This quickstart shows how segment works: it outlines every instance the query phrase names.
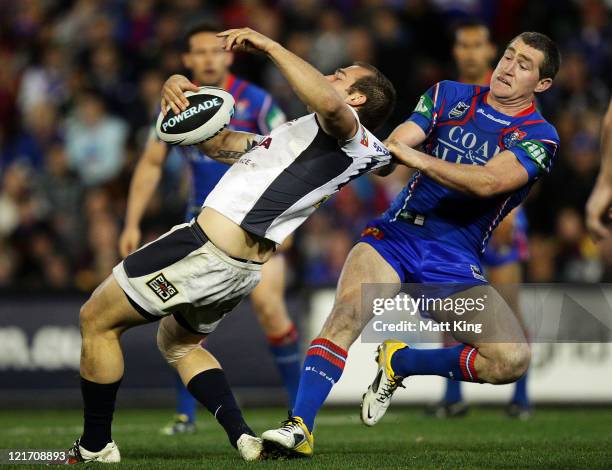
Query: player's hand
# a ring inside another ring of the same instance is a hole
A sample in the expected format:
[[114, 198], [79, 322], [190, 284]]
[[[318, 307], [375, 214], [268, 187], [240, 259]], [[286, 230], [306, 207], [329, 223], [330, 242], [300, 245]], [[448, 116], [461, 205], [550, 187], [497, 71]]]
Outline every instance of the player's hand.
[[268, 37], [249, 28], [242, 28], [238, 29], [230, 29], [217, 34], [217, 36], [224, 39], [224, 48], [229, 51], [234, 50], [239, 50], [249, 52], [258, 52], [269, 53], [278, 44]]
[[419, 164], [421, 159], [419, 152], [397, 140], [393, 138], [391, 138], [384, 141], [384, 144], [390, 152], [396, 161], [411, 168], [419, 168]]
[[611, 220], [612, 210], [612, 183], [600, 177], [597, 182], [588, 200], [586, 207], [586, 225], [590, 235], [595, 241], [599, 241], [610, 236], [610, 228], [605, 224]]
[[189, 103], [184, 94], [185, 91], [191, 91], [195, 92], [199, 91], [199, 88], [183, 75], [175, 74], [166, 80], [162, 88], [161, 97], [161, 110], [165, 116], [170, 108], [176, 115], [187, 109]]
[[121, 234], [119, 241], [119, 251], [122, 258], [126, 257], [138, 248], [141, 240], [141, 232], [139, 227], [134, 227], [126, 226]]

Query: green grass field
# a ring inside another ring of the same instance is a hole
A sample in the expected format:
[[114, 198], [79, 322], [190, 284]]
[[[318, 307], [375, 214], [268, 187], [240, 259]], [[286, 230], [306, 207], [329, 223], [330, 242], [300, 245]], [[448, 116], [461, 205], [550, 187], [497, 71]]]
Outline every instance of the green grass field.
[[[315, 454], [312, 460], [272, 461], [244, 463], [230, 446], [222, 430], [204, 411], [200, 412], [200, 427], [196, 434], [178, 437], [166, 437], [159, 434], [159, 429], [168, 419], [169, 413], [162, 410], [119, 410], [114, 423], [114, 437], [122, 452], [122, 462], [117, 468], [161, 469], [230, 468], [324, 468], [328, 469], [399, 468], [423, 469], [428, 468], [547, 468], [612, 468], [612, 408], [558, 409], [539, 409], [529, 422], [511, 420], [495, 409], [473, 409], [467, 418], [443, 421], [424, 417], [420, 409], [394, 407], [377, 427], [367, 429], [359, 422], [356, 408], [331, 409], [321, 413], [315, 435]], [[81, 431], [81, 411], [0, 411], [0, 448], [68, 448]], [[273, 426], [285, 415], [280, 408], [246, 411], [247, 419], [258, 433]], [[42, 467], [29, 465], [13, 466], [20, 469]]]

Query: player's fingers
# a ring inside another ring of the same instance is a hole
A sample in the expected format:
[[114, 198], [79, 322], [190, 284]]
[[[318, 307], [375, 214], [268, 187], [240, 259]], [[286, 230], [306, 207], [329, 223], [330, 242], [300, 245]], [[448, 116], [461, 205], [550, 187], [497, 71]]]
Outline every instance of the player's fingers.
[[236, 31], [236, 29], [227, 29], [229, 30], [225, 30], [216, 34], [217, 37], [226, 37]]
[[247, 47], [247, 45], [253, 37], [253, 33], [252, 32], [247, 30], [243, 30], [238, 33], [236, 39], [236, 43], [244, 47]]
[[236, 30], [230, 34], [227, 38], [228, 42], [226, 48], [229, 50], [231, 50], [236, 46], [236, 42], [242, 33], [242, 30]]
[[180, 99], [176, 97], [176, 96], [172, 90], [168, 87], [164, 87], [163, 94], [164, 92], [164, 96], [166, 99], [167, 103], [175, 114], [179, 114], [181, 111], [179, 107], [176, 103], [180, 103]]
[[166, 101], [164, 97], [162, 97], [161, 102], [161, 110], [164, 116], [166, 116], [167, 112], [167, 105]]
[[224, 37], [225, 41], [225, 49], [229, 51], [232, 49], [233, 42], [235, 38], [235, 30], [232, 30]]
[[183, 87], [177, 84], [172, 89], [173, 92], [176, 97], [175, 104], [180, 107], [183, 111], [189, 106], [189, 102], [187, 98], [184, 94]]

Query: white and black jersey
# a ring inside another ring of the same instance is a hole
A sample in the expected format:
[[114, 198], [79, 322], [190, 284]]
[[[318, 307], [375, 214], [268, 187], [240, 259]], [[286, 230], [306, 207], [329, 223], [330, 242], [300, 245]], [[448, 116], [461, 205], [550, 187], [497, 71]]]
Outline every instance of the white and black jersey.
[[[389, 163], [391, 159], [390, 153], [374, 135], [360, 124], [357, 132], [352, 139], [342, 142], [324, 132], [314, 113], [278, 126], [254, 148], [240, 158], [225, 174], [205, 200], [203, 206], [212, 208], [230, 219], [247, 231], [279, 244], [302, 224], [318, 206], [352, 179]], [[357, 120], [357, 113], [351, 108]]]

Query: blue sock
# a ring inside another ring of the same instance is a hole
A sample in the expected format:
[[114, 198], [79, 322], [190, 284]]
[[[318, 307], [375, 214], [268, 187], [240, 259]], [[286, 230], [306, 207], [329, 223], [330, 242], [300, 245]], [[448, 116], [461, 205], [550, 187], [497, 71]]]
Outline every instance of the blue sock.
[[447, 379], [446, 382], [446, 391], [444, 397], [444, 402], [451, 404], [456, 403], [462, 401], [462, 397], [461, 384], [460, 382], [455, 380]]
[[321, 338], [313, 340], [308, 350], [304, 363], [295, 404], [292, 415], [301, 417], [308, 429], [312, 432], [316, 415], [335, 383], [340, 379], [346, 360], [347, 352], [330, 341]]
[[515, 387], [513, 397], [511, 403], [518, 404], [524, 406], [529, 406], [529, 400], [527, 394], [527, 373], [515, 382]]
[[294, 405], [299, 383], [301, 371], [301, 361], [297, 331], [293, 323], [288, 332], [281, 336], [277, 337], [268, 337], [269, 348], [275, 360], [282, 381], [288, 395], [289, 404], [289, 408], [292, 409]]
[[478, 382], [478, 378], [474, 366], [475, 359], [478, 353], [476, 348], [461, 344], [460, 345], [446, 348], [428, 349], [420, 349], [404, 348], [394, 353], [391, 359], [391, 365], [395, 374], [404, 377], [415, 375], [437, 375], [460, 381]]
[[183, 383], [178, 373], [175, 372], [175, 381], [176, 397], [177, 401], [176, 406], [176, 413], [179, 415], [186, 415], [190, 423], [195, 421], [196, 404], [197, 402]]

